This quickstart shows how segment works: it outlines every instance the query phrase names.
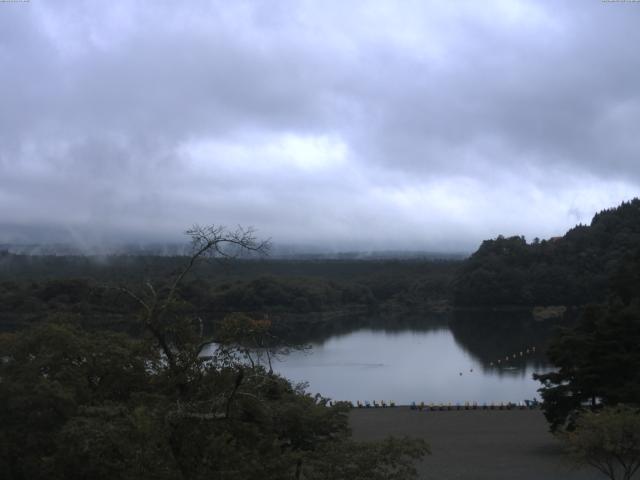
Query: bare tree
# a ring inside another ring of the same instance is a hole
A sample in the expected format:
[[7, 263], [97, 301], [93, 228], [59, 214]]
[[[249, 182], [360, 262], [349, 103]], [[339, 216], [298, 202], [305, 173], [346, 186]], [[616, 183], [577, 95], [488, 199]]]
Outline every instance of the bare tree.
[[[248, 253], [259, 254], [267, 254], [270, 248], [270, 240], [258, 240], [254, 228], [244, 228], [239, 226], [233, 230], [217, 225], [203, 226], [195, 225], [186, 231], [191, 240], [191, 252], [185, 265], [164, 288], [159, 288], [148, 281], [142, 292], [136, 292], [130, 288], [122, 287], [121, 290], [135, 300], [142, 307], [142, 321], [145, 329], [150, 332], [157, 342], [170, 369], [179, 369], [181, 363], [189, 363], [195, 361], [203, 349], [211, 341], [204, 338], [202, 320], [198, 318], [199, 327], [196, 335], [200, 339], [192, 338], [185, 339], [185, 328], [177, 332], [175, 318], [168, 322], [167, 318], [178, 302], [178, 290], [187, 275], [191, 272], [198, 262], [206, 258], [234, 258]], [[193, 346], [185, 352], [184, 348], [179, 348], [178, 343], [188, 343]]]

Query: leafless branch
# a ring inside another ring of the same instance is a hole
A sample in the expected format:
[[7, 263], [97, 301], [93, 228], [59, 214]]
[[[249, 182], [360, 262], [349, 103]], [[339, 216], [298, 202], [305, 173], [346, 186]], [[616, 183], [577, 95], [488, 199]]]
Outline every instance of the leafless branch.
[[151, 312], [151, 309], [149, 305], [132, 291], [124, 287], [120, 287], [119, 290], [124, 293], [128, 295], [141, 305], [147, 312]]
[[233, 258], [244, 252], [251, 252], [261, 254], [266, 254], [270, 247], [269, 241], [258, 241], [254, 228], [245, 228], [238, 226], [234, 231], [220, 225], [201, 226], [195, 225], [185, 232], [191, 238], [192, 250], [187, 262], [171, 282], [168, 289], [156, 289], [150, 281], [145, 283], [147, 290], [146, 295], [138, 293], [121, 286], [120, 291], [124, 292], [144, 308], [143, 322], [145, 327], [155, 338], [167, 360], [169, 366], [172, 370], [178, 367], [177, 362], [197, 362], [202, 349], [209, 343], [204, 341], [204, 328], [202, 320], [198, 317], [200, 345], [196, 345], [195, 356], [191, 355], [189, 360], [180, 359], [176, 352], [178, 348], [165, 326], [164, 317], [171, 309], [175, 305], [178, 289], [185, 278], [201, 258], [207, 256], [216, 257]]

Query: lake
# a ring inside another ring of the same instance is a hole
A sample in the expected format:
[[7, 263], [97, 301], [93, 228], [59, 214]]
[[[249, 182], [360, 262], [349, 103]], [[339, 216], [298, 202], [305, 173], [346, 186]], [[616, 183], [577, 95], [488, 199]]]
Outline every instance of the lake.
[[393, 401], [400, 405], [423, 401], [427, 403], [502, 402], [517, 402], [538, 397], [537, 390], [541, 385], [532, 379], [532, 374], [552, 370], [543, 354], [552, 324], [511, 318], [507, 315], [479, 318], [475, 315], [457, 318], [446, 322], [414, 321], [412, 325], [393, 329], [362, 327], [310, 342], [310, 351], [294, 351], [274, 362], [274, 369], [294, 382], [309, 382], [308, 391], [339, 400], [358, 401]]

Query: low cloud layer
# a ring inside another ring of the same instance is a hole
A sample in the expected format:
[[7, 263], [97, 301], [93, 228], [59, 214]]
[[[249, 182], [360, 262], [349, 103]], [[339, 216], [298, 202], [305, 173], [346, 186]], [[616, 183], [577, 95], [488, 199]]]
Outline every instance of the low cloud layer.
[[576, 223], [589, 221], [594, 212], [640, 194], [640, 55], [640, 4], [596, 1], [324, 2], [273, 1], [267, 2], [93, 2], [32, 0], [26, 3], [0, 3], [0, 242], [176, 240], [191, 223], [251, 224], [278, 243], [324, 246], [329, 249], [473, 250], [483, 238], [514, 234], [544, 237], [560, 234]]

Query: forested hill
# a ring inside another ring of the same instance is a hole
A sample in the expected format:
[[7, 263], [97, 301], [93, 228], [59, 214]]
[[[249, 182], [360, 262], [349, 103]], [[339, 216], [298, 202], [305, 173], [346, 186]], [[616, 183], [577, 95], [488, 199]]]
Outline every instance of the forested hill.
[[640, 254], [640, 199], [636, 198], [617, 207], [597, 213], [593, 218], [590, 225], [578, 225], [561, 237], [527, 243], [524, 237], [499, 238], [484, 241], [476, 252], [463, 264], [454, 283], [453, 290], [455, 304], [459, 306], [540, 305], [581, 305], [606, 300], [613, 284], [625, 283], [625, 278], [638, 274], [628, 270]]

